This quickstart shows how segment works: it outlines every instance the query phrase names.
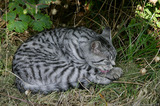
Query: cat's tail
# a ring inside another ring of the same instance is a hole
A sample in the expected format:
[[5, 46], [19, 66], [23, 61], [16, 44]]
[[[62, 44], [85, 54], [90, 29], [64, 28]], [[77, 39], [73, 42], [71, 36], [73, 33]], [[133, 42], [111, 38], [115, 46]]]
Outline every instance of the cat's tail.
[[58, 87], [57, 84], [51, 84], [53, 83], [49, 84], [44, 84], [40, 85], [36, 84], [30, 84], [26, 82], [21, 79], [21, 80], [18, 78], [16, 78], [15, 83], [18, 89], [21, 93], [23, 93], [27, 91], [31, 91], [32, 94], [38, 93], [43, 94], [47, 94], [52, 92], [53, 91], [60, 91], [59, 85]]
[[21, 93], [23, 93], [28, 90], [32, 92], [33, 93], [37, 93], [39, 90], [39, 86], [30, 84], [24, 81], [23, 80], [16, 77], [15, 84], [18, 89]]

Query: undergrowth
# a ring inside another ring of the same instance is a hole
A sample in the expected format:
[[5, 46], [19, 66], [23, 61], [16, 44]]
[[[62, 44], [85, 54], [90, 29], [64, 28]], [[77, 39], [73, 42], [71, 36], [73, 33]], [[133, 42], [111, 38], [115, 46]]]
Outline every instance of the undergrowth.
[[[68, 11], [64, 10], [53, 17], [51, 15], [51, 20], [53, 21], [54, 27], [65, 26], [79, 26], [83, 25], [94, 30], [98, 33], [100, 33], [102, 28], [106, 25], [110, 26], [112, 29], [113, 43], [118, 52], [117, 61], [117, 66], [120, 66], [124, 72], [122, 77], [118, 80], [108, 85], [91, 84], [92, 86], [88, 89], [72, 89], [65, 92], [53, 92], [49, 95], [31, 94], [26, 95], [19, 92], [14, 84], [15, 75], [11, 72], [12, 68], [12, 59], [15, 52], [19, 45], [35, 32], [31, 29], [22, 33], [11, 32], [6, 29], [6, 23], [1, 19], [0, 38], [0, 99], [0, 105], [44, 105], [73, 106], [101, 106], [124, 105], [128, 106], [133, 105], [133, 106], [150, 105], [158, 105], [160, 102], [160, 67], [159, 60], [155, 60], [160, 57], [159, 53], [160, 51], [158, 43], [160, 42], [157, 38], [159, 34], [158, 27], [156, 27], [147, 20], [137, 14], [136, 13], [137, 5], [143, 5], [144, 2], [137, 4], [137, 2], [133, 0], [129, 1], [124, 0], [120, 1], [112, 0], [99, 0], [99, 2], [85, 2], [85, 8], [82, 12], [82, 6], [77, 4], [75, 8], [70, 8], [70, 13]], [[60, 7], [54, 5], [54, 9], [58, 8], [60, 12]], [[49, 15], [51, 11], [45, 10]], [[89, 6], [88, 11], [87, 6]], [[76, 10], [80, 8], [81, 10]], [[66, 15], [66, 13], [70, 15]], [[65, 16], [65, 20], [63, 19]]]

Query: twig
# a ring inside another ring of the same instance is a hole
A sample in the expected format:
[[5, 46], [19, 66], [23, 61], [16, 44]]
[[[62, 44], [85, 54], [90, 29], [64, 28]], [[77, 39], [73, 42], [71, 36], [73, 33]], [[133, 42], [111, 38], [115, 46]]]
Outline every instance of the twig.
[[[88, 90], [90, 89], [88, 89], [82, 84], [80, 80], [77, 81], [82, 85], [80, 86], [84, 87], [92, 96], [92, 93]], [[89, 80], [87, 79], [86, 79], [87, 81]]]
[[144, 84], [134, 82], [130, 82], [118, 81], [113, 81], [113, 83], [119, 83], [130, 84], [139, 85], [143, 86]]
[[101, 19], [105, 19], [104, 20], [107, 24], [109, 27], [109, 23], [104, 16], [102, 16], [99, 12], [99, 15], [103, 18]]
[[97, 22], [90, 18], [86, 16], [83, 16], [86, 18], [92, 21], [101, 27], [103, 25], [101, 25]]
[[[125, 12], [123, 10], [119, 10], [127, 16], [133, 18], [133, 17], [129, 15]], [[120, 9], [116, 7], [115, 7], [110, 4], [107, 5], [110, 5], [110, 8], [112, 7], [118, 10]], [[110, 11], [110, 9], [108, 10]], [[109, 14], [109, 12], [107, 13]], [[111, 1], [111, 3], [112, 3], [112, 2]], [[108, 15], [108, 16], [109, 16], [110, 15]]]
[[56, 104], [56, 106], [57, 106], [61, 103], [62, 103], [64, 93], [62, 92]]
[[75, 12], [74, 21], [74, 27], [76, 27], [76, 18], [77, 14]]
[[17, 75], [10, 71], [6, 70], [6, 71], [10, 73], [19, 79], [24, 83], [30, 85], [30, 84], [26, 82], [21, 78]]
[[151, 67], [151, 63], [147, 63], [149, 62], [144, 58], [145, 62], [146, 60], [147, 66], [145, 68], [148, 66], [154, 71], [156, 71]]
[[6, 96], [13, 99], [19, 100], [23, 102], [28, 103], [32, 105], [36, 104], [31, 102], [30, 102], [19, 98], [7, 95], [6, 95], [2, 93], [0, 93], [0, 95]]
[[159, 53], [160, 52], [160, 48], [159, 48], [155, 56], [152, 60], [145, 68], [147, 68], [147, 67], [151, 65], [149, 64], [152, 64], [156, 57]]
[[[6, 40], [5, 38], [6, 42], [6, 48], [7, 46], [6, 50], [7, 52], [6, 53], [5, 66], [5, 73], [7, 71], [8, 61], [8, 46], [9, 42], [8, 35], [9, 37], [8, 30], [6, 27], [6, 35], [5, 34]], [[6, 25], [7, 27], [7, 17], [8, 15], [7, 14], [8, 12], [6, 10]], [[5, 8], [7, 8], [7, 0], [5, 0]]]
[[74, 13], [74, 27], [76, 27], [76, 22], [77, 14], [80, 10], [80, 4], [79, 0], [77, 0], [76, 3], [76, 11]]
[[94, 19], [98, 14], [99, 16], [99, 14], [107, 0], [105, 0], [102, 5], [98, 12], [93, 18]]

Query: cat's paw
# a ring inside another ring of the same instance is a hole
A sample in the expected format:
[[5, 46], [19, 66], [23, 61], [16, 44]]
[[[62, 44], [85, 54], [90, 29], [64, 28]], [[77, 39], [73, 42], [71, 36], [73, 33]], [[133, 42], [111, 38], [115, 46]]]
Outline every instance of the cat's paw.
[[123, 70], [122, 69], [118, 67], [115, 67], [111, 69], [110, 72], [109, 71], [106, 75], [106, 79], [107, 78], [111, 80], [116, 80], [122, 76], [123, 72]]

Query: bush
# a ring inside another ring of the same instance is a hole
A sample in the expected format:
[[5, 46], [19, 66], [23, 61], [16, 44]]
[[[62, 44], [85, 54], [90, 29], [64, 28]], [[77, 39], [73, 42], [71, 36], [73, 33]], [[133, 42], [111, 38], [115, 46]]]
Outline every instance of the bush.
[[42, 31], [42, 30], [51, 28], [52, 24], [52, 22], [47, 14], [43, 14], [41, 11], [41, 9], [48, 7], [52, 2], [53, 4], [55, 0], [39, 0], [38, 4], [36, 1], [37, 0], [15, 0], [11, 2], [9, 2], [8, 9], [9, 7], [9, 12], [3, 16], [3, 19], [7, 21], [8, 23], [7, 27], [9, 31], [14, 31], [22, 33], [23, 32], [29, 28], [31, 28], [36, 31]]
[[137, 7], [137, 12], [136, 10], [137, 15], [141, 17], [142, 18], [147, 19], [145, 20], [149, 22], [148, 23], [152, 26], [156, 28], [156, 27], [160, 28], [160, 19], [159, 21], [160, 13], [159, 7], [160, 5], [160, 0], [151, 0], [148, 2], [144, 3], [144, 6], [141, 6], [140, 3]]

